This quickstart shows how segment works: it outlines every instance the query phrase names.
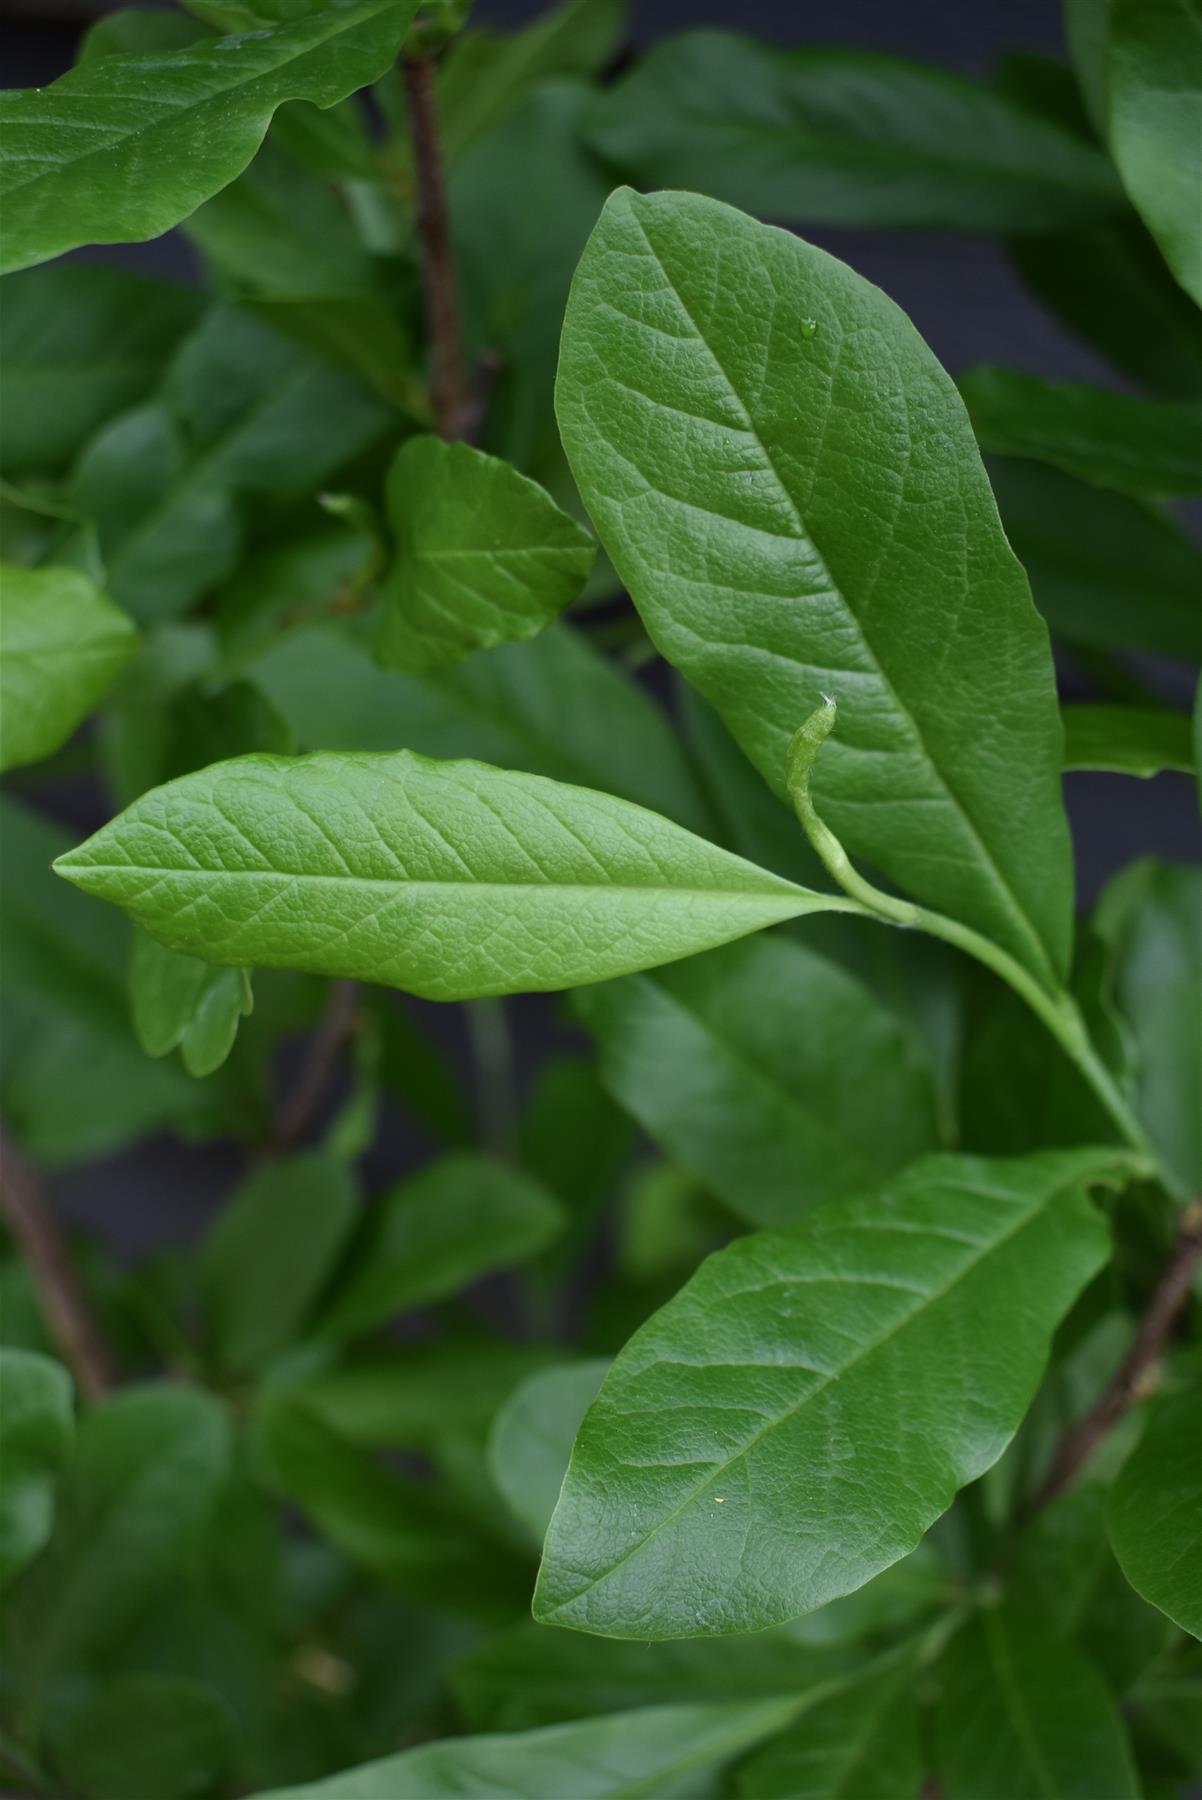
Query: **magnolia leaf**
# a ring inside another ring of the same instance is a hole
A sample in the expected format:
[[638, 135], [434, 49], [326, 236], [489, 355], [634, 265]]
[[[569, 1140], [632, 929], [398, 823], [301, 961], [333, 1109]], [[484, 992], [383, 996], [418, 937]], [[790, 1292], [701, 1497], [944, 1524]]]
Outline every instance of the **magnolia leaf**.
[[1190, 737], [1190, 721], [1185, 715], [1151, 707], [1116, 705], [1073, 704], [1062, 709], [1065, 732], [1065, 769], [1070, 770], [1104, 770], [1146, 778], [1170, 769], [1191, 774], [1195, 766]]
[[501, 1736], [461, 1737], [418, 1747], [313, 1784], [256, 1795], [252, 1800], [400, 1800], [496, 1800], [501, 1793], [509, 1800], [636, 1800], [639, 1795], [683, 1793], [687, 1779], [725, 1764], [788, 1722], [797, 1704], [788, 1698], [648, 1708]]
[[1166, 400], [1114, 392], [1082, 383], [1055, 383], [1013, 370], [986, 366], [971, 370], [957, 383], [983, 450], [1047, 462], [1089, 483], [1132, 493], [1175, 495], [1202, 492], [1202, 399]]
[[162, 1056], [179, 1046], [185, 1067], [192, 1076], [203, 1077], [220, 1067], [232, 1050], [241, 1018], [254, 1009], [249, 971], [222, 967], [170, 950], [144, 932], [135, 933], [130, 979], [131, 1010], [135, 1029], [143, 1047], [150, 1056]]
[[92, 710], [133, 654], [139, 637], [132, 621], [76, 569], [64, 567], [23, 568], [5, 564], [0, 570], [0, 770], [39, 761], [59, 748]]
[[591, 538], [536, 484], [507, 463], [464, 444], [421, 435], [404, 442], [387, 477], [387, 505], [397, 541], [397, 555], [383, 588], [385, 608], [378, 648], [379, 661], [386, 667], [424, 671], [449, 667], [476, 650], [535, 635], [581, 594], [597, 550]]
[[591, 140], [607, 160], [643, 187], [678, 187], [712, 195], [765, 216], [844, 226], [943, 228], [976, 232], [1050, 229], [1112, 209], [1119, 198], [1112, 172], [1096, 147], [1003, 94], [942, 69], [839, 49], [780, 50], [724, 31], [695, 31], [660, 44], [596, 104]]
[[256, 152], [277, 107], [294, 98], [327, 107], [373, 81], [391, 64], [412, 18], [415, 0], [331, 0], [307, 16], [232, 37], [205, 39], [175, 51], [97, 57], [45, 88], [7, 91], [0, 98], [6, 148], [0, 166], [5, 229], [0, 269], [19, 269], [84, 244], [141, 241], [164, 233], [239, 174]]
[[439, 1000], [567, 987], [681, 957], [785, 919], [848, 903], [826, 899], [743, 862], [654, 815], [604, 794], [466, 762], [440, 763], [402, 751], [390, 756], [324, 754], [292, 759], [253, 755], [212, 767], [150, 792], [54, 867], [88, 892], [116, 902], [169, 947], [238, 966], [263, 965], [371, 980]]
[[1112, 1152], [1074, 1150], [1007, 1162], [946, 1156], [924, 1158], [881, 1189], [819, 1207], [788, 1234], [752, 1234], [718, 1253], [622, 1349], [582, 1425], [547, 1538], [534, 1605], [537, 1619], [609, 1636], [659, 1638], [751, 1631], [802, 1614], [855, 1589], [910, 1551], [962, 1486], [996, 1462], [1021, 1420], [1042, 1375], [1052, 1331], [1108, 1254], [1108, 1231], [1083, 1190], [1115, 1166]]
[[1125, 1575], [1140, 1595], [1195, 1637], [1202, 1638], [1202, 1435], [1198, 1433], [1199, 1395], [1196, 1389], [1169, 1396], [1153, 1405], [1141, 1439], [1107, 1497], [1106, 1518], [1111, 1544]]
[[1080, 1651], [1057, 1635], [1040, 1615], [1009, 1606], [985, 1608], [969, 1626], [956, 1635], [943, 1663], [944, 1687], [936, 1715], [936, 1766], [947, 1800], [1096, 1800], [1139, 1800], [1140, 1790], [1122, 1717], [1100, 1674]]
[[661, 1146], [711, 1188], [738, 1216], [765, 1227], [791, 1225], [807, 1207], [859, 1190], [937, 1145], [934, 1096], [929, 1075], [897, 1020], [855, 978], [789, 939], [773, 936], [753, 938], [667, 969], [587, 989], [575, 997], [575, 1008], [599, 1043], [601, 1076], [610, 1090]]
[[1202, 217], [1197, 200], [1202, 187], [1202, 9], [1196, 0], [1113, 0], [1106, 13], [1105, 86], [1111, 147], [1125, 187], [1156, 239], [1170, 268], [1186, 292], [1202, 306]]
[[916, 897], [997, 940], [1050, 988], [1064, 977], [1071, 929], [1071, 858], [1060, 790], [1061, 735], [1046, 631], [1033, 609], [1025, 576], [1003, 536], [962, 401], [908, 320], [880, 291], [823, 252], [705, 198], [614, 193], [581, 258], [564, 324], [557, 401], [566, 450], [602, 540], [657, 645], [712, 702], [765, 778], [783, 798], [789, 737], [826, 694], [838, 700], [840, 726], [814, 771], [816, 806], [852, 854], [862, 853]]
[[578, 1427], [609, 1366], [609, 1359], [593, 1359], [540, 1371], [522, 1382], [499, 1412], [493, 1424], [489, 1442], [489, 1468], [495, 1483], [536, 1544], [540, 1546], [557, 1500]]
[[0, 1459], [4, 1472], [3, 1492], [0, 1496], [0, 1588], [42, 1548], [50, 1536], [54, 1517], [56, 1482], [71, 1445], [73, 1429], [73, 1387], [68, 1371], [50, 1358], [22, 1349], [0, 1348]]

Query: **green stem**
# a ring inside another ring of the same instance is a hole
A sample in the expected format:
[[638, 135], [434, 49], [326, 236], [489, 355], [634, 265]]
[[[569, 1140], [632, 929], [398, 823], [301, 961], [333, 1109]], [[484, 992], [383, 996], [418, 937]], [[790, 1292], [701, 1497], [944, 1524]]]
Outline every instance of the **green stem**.
[[1155, 1162], [1154, 1152], [1142, 1128], [1107, 1067], [1096, 1052], [1075, 1001], [1067, 991], [1050, 992], [1005, 950], [963, 923], [886, 893], [865, 879], [852, 865], [842, 844], [816, 812], [810, 789], [810, 773], [819, 751], [835, 724], [836, 704], [827, 698], [793, 736], [788, 754], [788, 785], [795, 812], [813, 848], [837, 883], [872, 914], [903, 928], [917, 928], [944, 940], [990, 968], [1020, 996], [1043, 1023], [1087, 1081], [1127, 1144]]

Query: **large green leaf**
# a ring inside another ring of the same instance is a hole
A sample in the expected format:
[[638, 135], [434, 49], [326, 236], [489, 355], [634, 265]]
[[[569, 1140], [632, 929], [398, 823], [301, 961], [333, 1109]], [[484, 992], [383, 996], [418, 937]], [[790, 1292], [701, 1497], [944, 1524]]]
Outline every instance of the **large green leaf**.
[[43, 1547], [52, 1532], [56, 1482], [70, 1447], [73, 1429], [73, 1393], [70, 1375], [60, 1364], [38, 1353], [4, 1347], [0, 1352], [0, 1459], [4, 1472], [3, 1492], [0, 1496], [0, 1588]]
[[499, 1800], [549, 1800], [636, 1800], [641, 1795], [675, 1795], [698, 1790], [686, 1781], [725, 1764], [788, 1722], [796, 1703], [783, 1699], [648, 1708], [511, 1735], [459, 1738], [422, 1746], [309, 1785], [255, 1796], [252, 1800], [400, 1800]]
[[738, 1800], [919, 1800], [925, 1773], [912, 1661], [903, 1657], [881, 1672], [842, 1688], [805, 1710], [794, 1725], [748, 1760], [739, 1771]]
[[465, 445], [423, 435], [409, 439], [399, 450], [388, 476], [387, 502], [398, 551], [384, 586], [384, 612], [378, 655], [384, 666], [413, 670], [441, 669], [455, 664], [475, 650], [534, 636], [581, 594], [597, 551], [593, 540], [543, 490], [508, 463]]
[[938, 1775], [948, 1800], [1103, 1800], [1138, 1800], [1140, 1791], [1123, 1720], [1100, 1674], [1078, 1650], [1063, 1641], [1037, 1613], [996, 1606], [984, 1609], [975, 1621], [956, 1636], [944, 1661], [944, 1686], [936, 1717]]
[[1202, 1638], [1202, 1435], [1198, 1430], [1200, 1395], [1194, 1387], [1155, 1403], [1138, 1446], [1126, 1462], [1107, 1500], [1106, 1517], [1111, 1543], [1126, 1576], [1139, 1593], [1195, 1637]]
[[493, 1423], [489, 1445], [489, 1463], [494, 1482], [528, 1530], [533, 1542], [540, 1547], [549, 1521], [554, 1510], [576, 1433], [609, 1365], [608, 1359], [592, 1359], [547, 1369], [529, 1376], [511, 1395]]
[[58, 750], [108, 689], [136, 649], [138, 635], [130, 618], [101, 593], [86, 575], [71, 567], [24, 568], [4, 564], [0, 576], [0, 770], [35, 762]]
[[787, 742], [825, 693], [839, 701], [839, 727], [814, 771], [817, 806], [851, 851], [864, 854], [920, 899], [994, 937], [1049, 986], [1064, 972], [1071, 925], [1071, 865], [1060, 791], [1061, 736], [1046, 632], [1033, 610], [1025, 576], [1003, 536], [965, 411], [954, 388], [905, 317], [881, 292], [823, 252], [706, 199], [669, 193], [642, 199], [624, 189], [611, 197], [578, 268], [564, 326], [557, 401], [566, 450], [600, 535], [658, 646], [713, 703], [771, 786], [785, 794]]
[[842, 49], [779, 50], [729, 32], [698, 31], [674, 38], [653, 50], [627, 79], [597, 102], [591, 139], [606, 158], [643, 187], [678, 187], [702, 192], [769, 217], [845, 226], [942, 228], [975, 232], [1049, 229], [1108, 210], [1119, 198], [1112, 172], [1098, 149], [1005, 95], [941, 69]]
[[[250, 1175], [224, 1207], [201, 1252], [201, 1267], [211, 1333], [221, 1366], [238, 1374], [261, 1367], [299, 1332], [349, 1236], [360, 1210], [353, 1174], [333, 1156], [313, 1153], [266, 1165]], [[264, 1270], [270, 1269], [271, 1281], [264, 1283]]]
[[4, 428], [0, 445], [0, 472], [9, 477], [58, 471], [108, 417], [134, 403], [150, 390], [167, 358], [185, 332], [195, 325], [204, 301], [195, 291], [148, 280], [127, 270], [92, 264], [65, 263], [8, 278], [1, 289], [4, 323], [0, 365], [4, 394]]
[[1065, 729], [1065, 768], [1071, 770], [1109, 770], [1146, 778], [1167, 770], [1191, 773], [1195, 766], [1189, 719], [1183, 714], [1152, 707], [1113, 705], [1073, 704], [1062, 709]]
[[131, 1012], [140, 1043], [150, 1056], [163, 1056], [178, 1047], [188, 1073], [198, 1077], [209, 1075], [225, 1061], [235, 1041], [240, 1019], [251, 1011], [253, 1003], [249, 974], [246, 970], [225, 968], [170, 950], [141, 931], [135, 934], [130, 980]]
[[46, 88], [5, 92], [0, 102], [6, 145], [0, 171], [6, 230], [0, 266], [8, 271], [46, 260], [82, 244], [139, 241], [165, 232], [238, 175], [254, 154], [278, 105], [296, 98], [327, 107], [374, 80], [390, 65], [413, 15], [414, 0], [329, 0], [328, 4], [293, 22], [156, 54], [103, 56], [71, 71]]
[[969, 371], [958, 383], [983, 450], [1046, 462], [1095, 485], [1136, 493], [1172, 495], [1202, 492], [1202, 400], [1165, 400], [1118, 393], [1080, 383], [1053, 383], [1015, 370], [986, 366]]
[[1196, 302], [1202, 306], [1202, 213], [1197, 205], [1202, 184], [1202, 9], [1197, 0], [1113, 0], [1106, 13], [1105, 82], [1110, 141], [1122, 179], [1134, 203], [1155, 236], [1174, 275]]
[[756, 937], [678, 966], [581, 991], [574, 1004], [600, 1045], [602, 1077], [615, 1096], [680, 1164], [696, 1173], [737, 1215], [763, 1227], [793, 1224], [807, 1207], [861, 1189], [937, 1145], [934, 1094], [929, 1074], [897, 1020], [861, 984], [834, 964], [782, 936]]
[[719, 1253], [623, 1348], [582, 1426], [547, 1538], [535, 1601], [536, 1618], [605, 1635], [659, 1638], [752, 1631], [810, 1610], [858, 1587], [911, 1550], [957, 1492], [996, 1460], [1015, 1431], [1041, 1377], [1052, 1330], [1107, 1255], [1107, 1231], [1083, 1189], [1112, 1166], [1106, 1152], [1077, 1150], [1006, 1162], [954, 1157], [925, 1157], [883, 1188], [815, 1210], [790, 1234], [752, 1234]]
[[169, 947], [233, 964], [284, 967], [367, 979], [438, 999], [569, 987], [695, 953], [776, 922], [840, 904], [755, 868], [652, 814], [604, 794], [466, 762], [440, 763], [399, 751], [391, 756], [325, 754], [295, 759], [249, 756], [212, 767], [150, 792], [55, 866], [58, 873], [126, 910]]
[[487, 1157], [465, 1153], [444, 1156], [396, 1187], [373, 1206], [366, 1235], [319, 1324], [323, 1335], [345, 1335], [363, 1331], [400, 1313], [453, 1295], [486, 1272], [519, 1264], [541, 1250], [563, 1227], [563, 1214], [553, 1198], [529, 1177]]

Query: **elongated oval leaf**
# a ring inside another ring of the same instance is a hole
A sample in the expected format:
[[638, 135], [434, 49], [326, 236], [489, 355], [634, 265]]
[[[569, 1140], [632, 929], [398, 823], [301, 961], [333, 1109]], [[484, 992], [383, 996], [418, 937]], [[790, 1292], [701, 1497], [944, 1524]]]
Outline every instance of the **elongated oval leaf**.
[[137, 647], [138, 635], [132, 620], [97, 589], [87, 576], [70, 567], [23, 568], [6, 565], [0, 569], [0, 770], [38, 761], [60, 747], [108, 689]]
[[698, 30], [661, 44], [595, 106], [592, 140], [608, 161], [642, 186], [687, 187], [776, 218], [849, 226], [1035, 231], [1107, 211], [1119, 198], [1112, 172], [1097, 148], [1003, 94], [944, 70], [843, 49], [779, 50], [732, 33]]
[[1127, 1461], [1107, 1499], [1106, 1521], [1112, 1547], [1125, 1574], [1137, 1592], [1196, 1638], [1202, 1638], [1202, 1435], [1198, 1430], [1200, 1396], [1196, 1388], [1169, 1397], [1154, 1407], [1138, 1446]]
[[1105, 74], [1111, 144], [1124, 184], [1183, 288], [1202, 306], [1202, 210], [1198, 205], [1202, 182], [1202, 7], [1197, 0], [1113, 0], [1106, 14]]
[[661, 971], [581, 991], [575, 1008], [599, 1042], [602, 1077], [615, 1096], [672, 1156], [702, 1179], [737, 1215], [763, 1227], [793, 1224], [807, 1207], [859, 1190], [937, 1145], [933, 1084], [896, 1018], [850, 975], [800, 945], [778, 936], [755, 938]]
[[61, 1365], [40, 1354], [6, 1347], [0, 1350], [0, 1458], [4, 1471], [3, 1493], [0, 1497], [0, 1586], [4, 1586], [18, 1570], [36, 1554], [50, 1536], [54, 1516], [55, 1484], [70, 1447], [73, 1430], [73, 1393], [70, 1375]]
[[1077, 704], [1064, 707], [1065, 769], [1113, 771], [1146, 778], [1167, 770], [1191, 773], [1195, 768], [1189, 717], [1153, 707]]
[[378, 653], [384, 666], [420, 670], [449, 667], [475, 650], [533, 636], [556, 617], [581, 593], [597, 552], [594, 542], [540, 487], [506, 462], [465, 445], [422, 435], [408, 440], [398, 452], [388, 476], [387, 501], [399, 548], [384, 589], [385, 610]]
[[605, 1636], [659, 1638], [759, 1630], [853, 1590], [910, 1551], [962, 1486], [994, 1463], [1017, 1427], [1042, 1374], [1052, 1330], [1107, 1254], [1107, 1230], [1083, 1189], [1113, 1164], [1105, 1152], [1079, 1150], [1005, 1162], [961, 1157], [926, 1157], [884, 1188], [820, 1208], [790, 1234], [754, 1234], [718, 1254], [623, 1348], [582, 1426], [547, 1538], [535, 1599], [535, 1617]]
[[539, 1547], [558, 1498], [575, 1435], [609, 1365], [604, 1358], [560, 1365], [531, 1375], [512, 1394], [494, 1420], [489, 1443], [489, 1469], [498, 1488]]
[[611, 197], [579, 264], [564, 326], [557, 399], [566, 451], [603, 541], [659, 647], [715, 705], [766, 780], [783, 795], [788, 737], [825, 693], [838, 699], [841, 725], [815, 771], [817, 804], [839, 836], [921, 899], [993, 936], [1051, 986], [1064, 974], [1070, 932], [1071, 864], [1059, 786], [1061, 738], [1047, 637], [1002, 532], [960, 397], [909, 323], [884, 295], [826, 254], [705, 198], [668, 194], [641, 198], [623, 189]]
[[805, 912], [840, 905], [756, 868], [652, 814], [606, 795], [466, 762], [440, 764], [400, 751], [392, 756], [328, 754], [295, 759], [249, 756], [212, 767], [152, 791], [54, 867], [61, 875], [120, 905], [169, 947], [236, 965], [258, 964], [368, 979], [439, 999], [568, 987], [686, 955]]
[[327, 107], [374, 80], [390, 65], [414, 13], [414, 0], [330, 0], [320, 10], [273, 27], [154, 54], [101, 56], [46, 87], [0, 95], [0, 195], [6, 219], [0, 269], [19, 269], [84, 244], [139, 241], [162, 234], [238, 175], [254, 154], [278, 105], [296, 98]]

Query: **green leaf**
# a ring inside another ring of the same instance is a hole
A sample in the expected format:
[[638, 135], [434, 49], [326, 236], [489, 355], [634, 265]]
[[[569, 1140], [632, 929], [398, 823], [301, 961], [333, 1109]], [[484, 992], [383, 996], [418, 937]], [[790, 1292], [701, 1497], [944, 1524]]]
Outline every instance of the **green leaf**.
[[23, 1642], [22, 1681], [35, 1696], [50, 1669], [95, 1653], [112, 1641], [184, 1555], [212, 1513], [229, 1471], [230, 1429], [226, 1411], [214, 1397], [194, 1388], [163, 1385], [124, 1389], [84, 1415], [77, 1428], [75, 1451], [60, 1498], [53, 1533], [43, 1555], [28, 1569], [11, 1596], [13, 1623]]
[[1135, 493], [1174, 495], [1202, 492], [1202, 401], [1154, 399], [1111, 391], [1081, 383], [1054, 383], [1017, 371], [987, 365], [969, 371], [958, 383], [983, 450], [1045, 462], [1094, 485]]
[[842, 226], [994, 231], [1051, 229], [1110, 210], [1119, 199], [1112, 172], [1098, 149], [1003, 94], [941, 69], [848, 50], [779, 50], [724, 31], [696, 31], [676, 37], [652, 50], [626, 79], [597, 103], [591, 137], [601, 154], [640, 186], [688, 188], [771, 217]]
[[328, 754], [295, 759], [250, 756], [215, 766], [153, 791], [55, 865], [56, 871], [89, 892], [119, 904], [169, 947], [240, 966], [260, 965], [363, 978], [439, 1000], [568, 987], [687, 955], [784, 919], [840, 904], [761, 871], [658, 817], [607, 795], [472, 763], [438, 763], [402, 751], [390, 756]]
[[795, 1724], [741, 1765], [737, 1789], [739, 1800], [918, 1800], [926, 1774], [914, 1688], [915, 1672], [910, 1658], [905, 1657], [883, 1672], [846, 1687], [804, 1709]]
[[954, 1640], [943, 1662], [944, 1688], [936, 1714], [937, 1768], [947, 1800], [1101, 1800], [1138, 1800], [1139, 1787], [1122, 1718], [1099, 1673], [1081, 1653], [1055, 1635], [1039, 1615], [997, 1606], [985, 1608]]
[[443, 1156], [392, 1190], [372, 1207], [365, 1237], [320, 1322], [321, 1334], [340, 1336], [361, 1332], [402, 1312], [454, 1295], [487, 1271], [516, 1265], [540, 1251], [563, 1227], [562, 1211], [548, 1193], [522, 1173], [483, 1156], [465, 1153]]
[[517, 1388], [495, 1418], [489, 1440], [489, 1464], [493, 1480], [536, 1544], [540, 1547], [557, 1500], [577, 1430], [609, 1366], [608, 1358], [569, 1363], [533, 1374]]
[[593, 540], [537, 485], [506, 462], [465, 445], [420, 435], [401, 445], [388, 475], [387, 502], [398, 550], [384, 586], [384, 611], [378, 653], [383, 666], [414, 670], [445, 669], [479, 649], [534, 636], [581, 594], [597, 551]]
[[1056, 637], [1096, 650], [1142, 650], [1195, 662], [1202, 657], [1202, 612], [1195, 603], [1202, 579], [1202, 552], [1174, 521], [1133, 498], [1098, 490], [1053, 469], [1023, 459], [993, 460], [989, 468], [1007, 535], [1028, 571], [1036, 604]]
[[89, 1800], [198, 1800], [226, 1784], [232, 1771], [237, 1747], [233, 1721], [227, 1708], [215, 1694], [198, 1683], [172, 1674], [124, 1675], [101, 1687], [73, 1721], [59, 1752], [66, 1781]]
[[1, 267], [8, 271], [46, 260], [82, 244], [140, 241], [162, 234], [238, 175], [256, 152], [276, 108], [292, 98], [327, 107], [377, 78], [391, 63], [413, 15], [413, 0], [332, 0], [310, 16], [236, 37], [203, 40], [172, 52], [100, 57], [44, 88], [4, 93], [0, 103], [7, 143], [0, 174], [6, 225]]
[[491, 1800], [502, 1794], [513, 1800], [636, 1800], [637, 1796], [698, 1791], [686, 1779], [722, 1766], [788, 1721], [796, 1704], [788, 1698], [737, 1703], [648, 1708], [511, 1735], [458, 1738], [423, 1746], [309, 1785], [255, 1796], [252, 1800], [399, 1800]]
[[611, 196], [578, 269], [564, 326], [557, 400], [566, 451], [602, 540], [658, 646], [710, 700], [770, 785], [783, 797], [788, 739], [827, 693], [840, 703], [840, 727], [815, 770], [816, 806], [852, 854], [862, 853], [916, 897], [997, 940], [1048, 986], [1062, 978], [1070, 939], [1071, 867], [1060, 789], [1061, 735], [1046, 633], [1032, 608], [1024, 574], [1003, 537], [960, 397], [907, 320], [880, 291], [821, 251], [704, 198], [670, 194], [641, 198], [624, 189]]
[[113, 683], [137, 646], [137, 633], [132, 621], [81, 573], [69, 567], [22, 568], [5, 564], [0, 570], [0, 711], [3, 715], [0, 770], [39, 761], [61, 747]]
[[1170, 769], [1191, 774], [1195, 766], [1190, 737], [1190, 720], [1183, 715], [1151, 707], [1077, 704], [1064, 707], [1062, 713], [1065, 729], [1065, 768], [1069, 770], [1108, 770], [1146, 778]]
[[1195, 1388], [1165, 1398], [1151, 1407], [1142, 1438], [1122, 1470], [1107, 1499], [1106, 1518], [1111, 1544], [1125, 1575], [1140, 1595], [1195, 1637], [1202, 1638], [1202, 1439], [1197, 1430], [1199, 1395]]
[[96, 264], [66, 263], [11, 277], [1, 287], [4, 321], [0, 371], [5, 396], [3, 441], [0, 445], [0, 472], [8, 478], [59, 471], [105, 420], [142, 398], [153, 386], [161, 368], [184, 334], [196, 325], [203, 303], [195, 291], [145, 279], [127, 270]]
[[158, 1058], [179, 1047], [185, 1068], [196, 1078], [210, 1074], [226, 1060], [235, 1041], [241, 1017], [250, 1013], [254, 1007], [248, 970], [223, 968], [171, 950], [142, 932], [135, 933], [130, 979], [131, 1010], [137, 1037], [148, 1054]]
[[84, 32], [75, 60], [80, 66], [101, 56], [158, 51], [174, 51], [208, 39], [208, 34], [202, 25], [178, 13], [132, 6], [119, 9], [100, 18]]
[[682, 749], [664, 715], [644, 691], [588, 645], [583, 635], [559, 624], [523, 643], [510, 645], [439, 674], [419, 676], [379, 671], [366, 648], [348, 635], [321, 628], [290, 633], [252, 667], [253, 676], [308, 749], [392, 750], [401, 736], [405, 747], [436, 758], [466, 756], [562, 781], [600, 788], [665, 814], [694, 831], [708, 834], [709, 814]]
[[575, 997], [575, 1008], [599, 1043], [601, 1075], [609, 1089], [666, 1151], [708, 1185], [738, 1216], [769, 1228], [793, 1224], [808, 1207], [848, 1194], [886, 1176], [937, 1142], [933, 1091], [928, 1073], [897, 1021], [862, 985], [833, 964], [782, 936], [753, 938], [671, 968], [584, 990]]
[[1197, 201], [1202, 185], [1202, 11], [1197, 0], [1113, 0], [1106, 13], [1105, 85], [1111, 147], [1126, 189], [1156, 239], [1171, 270], [1187, 293], [1202, 306], [1202, 222]]
[[791, 1233], [746, 1236], [718, 1254], [623, 1348], [584, 1421], [547, 1538], [534, 1605], [536, 1618], [604, 1635], [658, 1638], [750, 1631], [801, 1614], [856, 1588], [909, 1552], [961, 1488], [996, 1461], [1020, 1422], [1043, 1372], [1051, 1331], [1107, 1255], [1107, 1230], [1083, 1190], [1115, 1165], [1107, 1152], [1077, 1150], [1006, 1162], [947, 1156], [924, 1158], [883, 1188], [818, 1208]]
[[[223, 1208], [201, 1251], [201, 1272], [213, 1342], [221, 1366], [238, 1374], [262, 1368], [301, 1331], [358, 1218], [360, 1206], [354, 1178], [344, 1164], [328, 1155], [313, 1153], [266, 1165], [249, 1176]], [[269, 1284], [263, 1278], [265, 1269], [272, 1271]]]
[[354, 1444], [370, 1447], [430, 1449], [446, 1430], [482, 1437], [497, 1411], [519, 1383], [557, 1358], [554, 1347], [474, 1337], [423, 1344], [359, 1348], [300, 1385], [305, 1408]]
[[3, 1492], [0, 1496], [0, 1587], [4, 1586], [40, 1550], [50, 1536], [54, 1517], [56, 1481], [71, 1445], [73, 1430], [73, 1387], [68, 1371], [50, 1358], [26, 1350], [4, 1348], [0, 1350], [0, 1461], [4, 1470]]

